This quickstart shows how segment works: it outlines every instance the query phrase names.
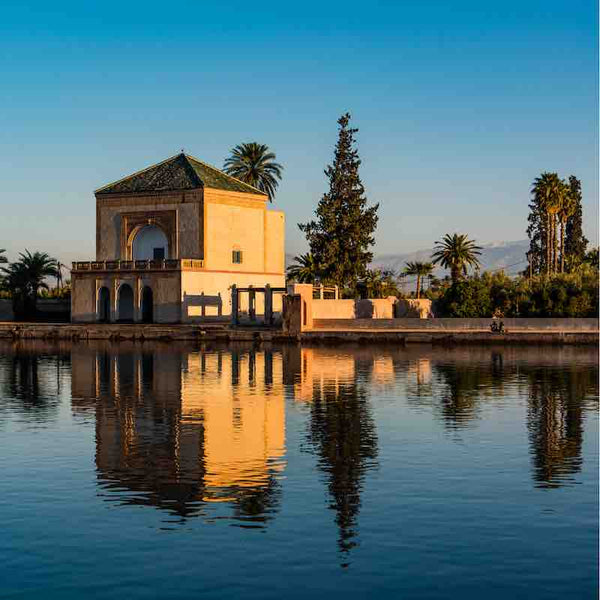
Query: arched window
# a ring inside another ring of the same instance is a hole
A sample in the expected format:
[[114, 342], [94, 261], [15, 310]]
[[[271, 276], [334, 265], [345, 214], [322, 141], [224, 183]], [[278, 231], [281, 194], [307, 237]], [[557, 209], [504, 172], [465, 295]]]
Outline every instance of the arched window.
[[132, 260], [158, 260], [168, 258], [168, 240], [162, 229], [154, 225], [146, 225], [140, 229], [133, 240], [132, 251]]

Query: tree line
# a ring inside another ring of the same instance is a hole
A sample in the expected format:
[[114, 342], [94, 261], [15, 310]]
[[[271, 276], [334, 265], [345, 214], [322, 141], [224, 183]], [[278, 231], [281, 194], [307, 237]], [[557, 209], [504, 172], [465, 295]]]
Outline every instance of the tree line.
[[[0, 249], [0, 293], [11, 298], [14, 316], [19, 320], [33, 318], [37, 315], [37, 298], [42, 295], [59, 298], [70, 296], [70, 285], [62, 286], [61, 265], [57, 259], [53, 258], [46, 253], [37, 251], [32, 253], [28, 249], [19, 254], [19, 258], [10, 264], [5, 254], [5, 249]], [[55, 288], [51, 290], [48, 282], [48, 278], [56, 278], [57, 284]]]
[[[481, 274], [480, 256], [482, 248], [465, 234], [449, 233], [436, 243], [430, 261], [408, 261], [401, 272], [372, 267], [374, 236], [378, 221], [378, 204], [369, 205], [359, 174], [360, 161], [355, 140], [357, 129], [350, 126], [350, 114], [344, 114], [338, 121], [338, 136], [332, 164], [324, 170], [330, 186], [319, 202], [313, 220], [298, 225], [307, 238], [310, 251], [296, 257], [287, 270], [288, 279], [301, 283], [320, 283], [339, 286], [344, 298], [402, 296], [402, 282], [406, 276], [415, 277], [415, 298], [425, 297], [433, 301], [436, 316], [470, 317], [503, 314], [509, 316], [596, 316], [598, 311], [598, 248], [587, 250], [588, 242], [584, 235], [581, 182], [573, 175], [564, 181], [555, 173], [543, 173], [533, 182], [527, 232], [531, 243], [527, 257], [528, 267], [516, 278], [510, 278], [503, 272]], [[441, 280], [433, 276], [436, 264], [449, 271], [449, 275]], [[425, 280], [431, 285], [423, 292]]]

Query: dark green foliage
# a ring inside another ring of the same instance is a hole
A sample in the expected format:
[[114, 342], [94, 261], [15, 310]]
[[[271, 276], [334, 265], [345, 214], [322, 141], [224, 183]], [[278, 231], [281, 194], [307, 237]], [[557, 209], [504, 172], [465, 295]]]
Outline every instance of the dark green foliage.
[[294, 257], [294, 263], [287, 268], [287, 276], [288, 280], [300, 283], [314, 283], [320, 279], [320, 272], [312, 254], [310, 252]]
[[365, 277], [357, 285], [361, 297], [370, 299], [379, 298], [385, 298], [389, 296], [400, 296], [394, 272], [390, 270], [368, 269]]
[[299, 228], [305, 233], [312, 253], [326, 282], [346, 288], [353, 293], [359, 280], [366, 275], [368, 266], [373, 257], [370, 247], [375, 243], [373, 235], [378, 221], [377, 213], [378, 205], [367, 207], [367, 199], [359, 175], [360, 160], [356, 149], [354, 136], [357, 130], [349, 126], [350, 114], [345, 114], [338, 120], [339, 135], [335, 150], [333, 165], [328, 166], [325, 173], [329, 181], [329, 191], [321, 198], [316, 211], [316, 219], [305, 224], [299, 224]]
[[574, 176], [570, 176], [568, 182], [563, 180], [555, 173], [545, 172], [535, 179], [531, 192], [532, 196], [527, 232], [530, 242], [528, 257], [532, 274], [550, 274], [574, 270], [582, 263], [587, 243], [582, 230], [582, 203], [581, 182]]
[[507, 317], [595, 317], [598, 313], [598, 282], [597, 271], [584, 265], [575, 273], [550, 276], [536, 276], [531, 279], [521, 278], [513, 280], [501, 273], [483, 275], [459, 281], [449, 286], [441, 287], [434, 298], [434, 314], [439, 317], [485, 318], [499, 313]]
[[434, 314], [437, 316], [467, 318], [485, 317], [492, 314], [492, 303], [489, 289], [478, 276], [467, 280], [459, 280], [453, 283], [437, 301], [434, 308]]
[[264, 192], [269, 196], [269, 200], [273, 201], [275, 193], [281, 179], [283, 166], [276, 162], [276, 154], [271, 152], [267, 145], [251, 142], [238, 145], [231, 150], [231, 156], [224, 161], [224, 172]]
[[596, 270], [600, 269], [599, 252], [600, 249], [597, 247], [589, 250], [584, 256], [583, 262], [587, 265]]
[[35, 317], [38, 291], [42, 289], [49, 289], [45, 278], [57, 276], [57, 261], [45, 253], [37, 252], [32, 254], [27, 250], [20, 254], [20, 259], [16, 262], [1, 268], [4, 274], [3, 287], [11, 293], [15, 318], [24, 319]]
[[583, 216], [582, 209], [582, 199], [581, 182], [574, 176], [569, 176], [569, 187], [571, 196], [573, 203], [573, 210], [571, 215], [566, 222], [566, 230], [565, 245], [564, 249], [567, 266], [569, 271], [581, 264], [584, 260], [588, 241], [583, 234], [582, 225]]

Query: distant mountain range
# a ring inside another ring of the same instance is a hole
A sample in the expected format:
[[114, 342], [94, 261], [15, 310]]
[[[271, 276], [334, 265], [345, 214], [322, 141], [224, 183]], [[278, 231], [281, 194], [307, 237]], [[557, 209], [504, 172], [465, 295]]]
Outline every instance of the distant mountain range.
[[[481, 271], [504, 269], [507, 274], [514, 275], [526, 268], [526, 253], [529, 248], [529, 240], [521, 240], [509, 242], [493, 242], [482, 245], [482, 253], [480, 257], [482, 266]], [[425, 262], [430, 260], [433, 249], [429, 248], [408, 253], [388, 254], [375, 255], [373, 263], [374, 267], [392, 269], [395, 273], [400, 273], [408, 261], [420, 261]], [[294, 258], [293, 254], [286, 254], [286, 265], [292, 264]], [[436, 276], [443, 276], [447, 271], [438, 267], [435, 271]]]

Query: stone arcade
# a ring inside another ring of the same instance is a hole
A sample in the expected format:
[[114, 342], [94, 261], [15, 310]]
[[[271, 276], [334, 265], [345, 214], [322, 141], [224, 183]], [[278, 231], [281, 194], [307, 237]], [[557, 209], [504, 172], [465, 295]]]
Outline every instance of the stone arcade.
[[[96, 260], [72, 263], [72, 322], [130, 322], [185, 323], [215, 319], [228, 319], [231, 313], [231, 287], [283, 287], [285, 283], [284, 252], [284, 213], [267, 209], [268, 197], [264, 193], [186, 154], [181, 154], [96, 190]], [[275, 296], [273, 310], [280, 311], [281, 297]]]

